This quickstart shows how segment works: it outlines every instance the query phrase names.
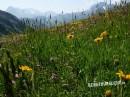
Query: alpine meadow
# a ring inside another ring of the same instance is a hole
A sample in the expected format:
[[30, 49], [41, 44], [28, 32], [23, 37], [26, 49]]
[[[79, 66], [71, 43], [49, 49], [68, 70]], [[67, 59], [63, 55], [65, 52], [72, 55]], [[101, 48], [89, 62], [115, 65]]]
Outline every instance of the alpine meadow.
[[[130, 97], [130, 33], [130, 3], [125, 1], [121, 1], [121, 3], [113, 5], [113, 8], [109, 8], [104, 11], [95, 12], [87, 17], [82, 19], [77, 19], [76, 14], [73, 18], [71, 22], [64, 21], [61, 25], [58, 21], [50, 22], [53, 26], [46, 26], [37, 19], [36, 18], [35, 23], [28, 19], [23, 19], [22, 24], [19, 28], [14, 31], [9, 28], [10, 32], [9, 34], [5, 34], [0, 36], [0, 97]], [[0, 31], [3, 31], [2, 24], [1, 22], [0, 27]], [[16, 33], [20, 29], [24, 29], [22, 32]], [[52, 19], [51, 14], [48, 19]], [[14, 26], [10, 27], [13, 28]], [[84, 12], [81, 13], [84, 14]], [[18, 24], [15, 25], [18, 26]]]

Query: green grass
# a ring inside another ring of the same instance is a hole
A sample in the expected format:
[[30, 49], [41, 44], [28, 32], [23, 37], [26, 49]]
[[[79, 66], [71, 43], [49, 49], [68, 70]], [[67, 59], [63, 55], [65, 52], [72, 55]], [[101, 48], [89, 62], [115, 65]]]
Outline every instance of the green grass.
[[[124, 7], [117, 9], [113, 12], [109, 12], [110, 18], [106, 17], [103, 15], [95, 15], [95, 24], [90, 22], [94, 22], [94, 18], [90, 18], [85, 20], [76, 21], [74, 22], [78, 24], [67, 24], [65, 28], [65, 26], [59, 26], [59, 28], [55, 30], [54, 29], [50, 30], [35, 30], [27, 29], [25, 32], [25, 37], [22, 38], [18, 37], [20, 41], [7, 42], [3, 44], [0, 53], [0, 62], [2, 65], [2, 67], [6, 67], [11, 64], [10, 58], [5, 54], [7, 49], [9, 51], [18, 72], [25, 74], [20, 78], [15, 80], [17, 85], [13, 85], [13, 91], [16, 97], [105, 97], [104, 92], [109, 89], [113, 90], [112, 91], [112, 97], [130, 97], [130, 81], [126, 82], [126, 84], [121, 86], [122, 85], [116, 86], [108, 86], [92, 88], [88, 88], [88, 83], [96, 82], [113, 81], [118, 81], [119, 79], [116, 73], [120, 68], [127, 73], [130, 73], [130, 44], [129, 46], [130, 38], [130, 14], [129, 12], [130, 6], [128, 6], [128, 10], [125, 14], [126, 7]], [[107, 31], [109, 33], [109, 37], [105, 38], [100, 44], [96, 44], [94, 41], [95, 38], [100, 35], [103, 31]], [[25, 65], [32, 67], [33, 71], [29, 72], [20, 71], [18, 68], [19, 65]], [[4, 81], [1, 73], [0, 80], [0, 96], [4, 91]], [[74, 33], [74, 37], [72, 40], [68, 40], [66, 36], [73, 31]], [[26, 87], [22, 87], [24, 86], [22, 82], [20, 82], [24, 80], [28, 81]], [[11, 80], [13, 79], [11, 73], [8, 74]], [[9, 37], [7, 40], [12, 39], [15, 35]], [[115, 60], [120, 60], [116, 63], [114, 63]], [[8, 68], [4, 69], [7, 71]]]

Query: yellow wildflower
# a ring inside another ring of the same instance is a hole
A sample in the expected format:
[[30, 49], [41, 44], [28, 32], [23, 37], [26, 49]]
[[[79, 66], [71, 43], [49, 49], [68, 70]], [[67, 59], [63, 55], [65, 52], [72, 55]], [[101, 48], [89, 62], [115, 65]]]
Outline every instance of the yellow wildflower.
[[23, 71], [32, 71], [32, 68], [29, 67], [25, 65], [21, 65], [23, 66], [19, 66], [19, 70], [20, 69]]
[[106, 90], [105, 93], [105, 97], [112, 97], [112, 91], [110, 90]]
[[115, 74], [118, 75], [120, 79], [125, 79], [125, 75], [123, 71], [122, 70], [118, 70], [120, 71]]
[[98, 38], [94, 39], [94, 43], [95, 42], [98, 44], [102, 42], [103, 38], [104, 37], [96, 37]]
[[121, 79], [126, 80], [124, 81], [130, 80], [130, 74], [124, 74], [122, 70], [118, 70], [120, 71], [117, 73], [116, 73], [119, 77]]
[[70, 40], [74, 38], [74, 35], [71, 33], [67, 35], [67, 39], [71, 39]]
[[108, 36], [108, 32], [106, 31], [105, 31], [101, 33], [100, 36], [101, 37], [105, 38], [106, 37]]
[[126, 74], [125, 79], [126, 80], [130, 80], [130, 74]]

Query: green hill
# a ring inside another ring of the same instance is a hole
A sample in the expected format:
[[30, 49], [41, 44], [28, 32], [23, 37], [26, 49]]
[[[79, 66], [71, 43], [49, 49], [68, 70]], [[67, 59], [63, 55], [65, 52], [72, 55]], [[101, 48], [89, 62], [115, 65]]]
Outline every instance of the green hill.
[[0, 9], [0, 35], [3, 35], [8, 34], [14, 32], [18, 32], [16, 33], [21, 32], [22, 32], [24, 27], [24, 26], [20, 20], [16, 17], [11, 14], [7, 13], [9, 12], [1, 11]]
[[[34, 30], [29, 28], [25, 30], [25, 35], [17, 36], [18, 41], [13, 41], [15, 35], [11, 35], [4, 39], [7, 43], [1, 45], [0, 54], [0, 70], [1, 74], [0, 79], [0, 94], [6, 93], [7, 97], [62, 97], [123, 97], [129, 97], [130, 85], [130, 44], [129, 46], [130, 38], [130, 28], [129, 30], [130, 22], [130, 5], [125, 3], [125, 6], [116, 6], [114, 10], [103, 13], [99, 13], [86, 19], [67, 24], [50, 29], [38, 29]], [[89, 84], [94, 83], [96, 84]]]

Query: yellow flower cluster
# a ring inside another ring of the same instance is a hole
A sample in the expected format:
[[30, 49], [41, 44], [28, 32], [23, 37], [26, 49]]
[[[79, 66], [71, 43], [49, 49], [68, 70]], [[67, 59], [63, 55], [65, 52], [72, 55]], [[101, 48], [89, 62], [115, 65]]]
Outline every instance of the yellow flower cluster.
[[101, 33], [100, 36], [101, 37], [105, 38], [106, 37], [108, 36], [108, 32], [106, 31], [105, 31]]
[[96, 42], [98, 44], [102, 42], [102, 40], [108, 36], [108, 32], [106, 31], [105, 31], [101, 33], [99, 38], [98, 36], [95, 40], [94, 38], [94, 42]]
[[112, 95], [112, 91], [110, 90], [106, 90], [105, 93], [105, 97], [111, 97]]
[[120, 71], [115, 74], [118, 75], [120, 79], [125, 80], [130, 80], [130, 74], [125, 74], [122, 70], [118, 70]]
[[96, 37], [98, 38], [94, 39], [94, 43], [95, 42], [98, 44], [102, 42], [103, 38], [104, 37]]
[[25, 65], [21, 65], [23, 66], [19, 66], [19, 69], [23, 71], [32, 71], [32, 68], [29, 67]]
[[70, 33], [67, 35], [67, 39], [71, 40], [72, 39], [74, 38], [74, 34]]

